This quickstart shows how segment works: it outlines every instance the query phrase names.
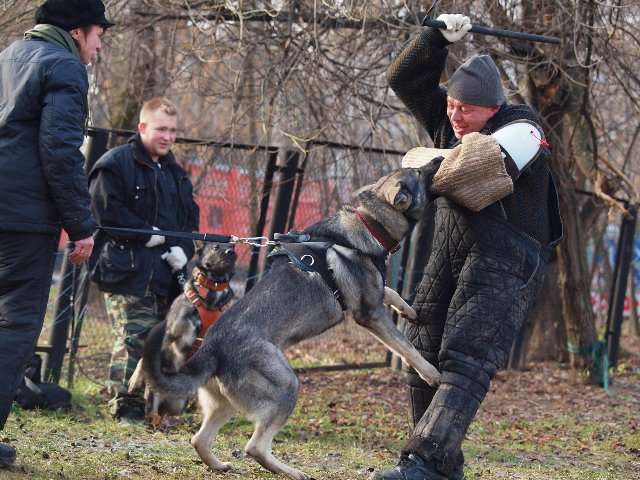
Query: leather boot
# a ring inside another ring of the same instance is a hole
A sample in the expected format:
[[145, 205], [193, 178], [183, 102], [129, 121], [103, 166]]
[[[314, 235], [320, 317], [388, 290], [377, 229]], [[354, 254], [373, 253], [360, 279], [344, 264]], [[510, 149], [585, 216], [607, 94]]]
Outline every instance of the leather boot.
[[476, 413], [482, 399], [486, 393], [484, 385], [477, 383], [466, 376], [451, 372], [444, 372], [442, 381], [429, 407], [415, 429], [412, 436], [403, 451], [406, 454], [413, 453], [418, 455], [433, 465], [436, 471], [448, 480], [458, 480], [463, 478], [463, 458], [461, 446], [468, 428]]
[[4, 469], [12, 467], [14, 465], [16, 457], [16, 449], [8, 444], [0, 442], [0, 469]]
[[391, 469], [375, 473], [371, 476], [371, 480], [448, 480], [447, 477], [440, 474], [430, 465], [418, 455], [411, 453], [402, 455], [396, 467]]

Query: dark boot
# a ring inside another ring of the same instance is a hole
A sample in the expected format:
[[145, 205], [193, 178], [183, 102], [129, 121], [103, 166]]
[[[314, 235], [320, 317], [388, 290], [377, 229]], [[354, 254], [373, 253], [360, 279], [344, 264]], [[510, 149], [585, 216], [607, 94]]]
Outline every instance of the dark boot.
[[118, 402], [115, 402], [115, 406], [114, 417], [121, 426], [129, 426], [135, 424], [140, 423], [144, 420], [145, 412], [144, 401], [138, 397], [128, 396], [117, 398]]
[[8, 444], [0, 442], [0, 469], [4, 469], [12, 467], [14, 465], [16, 458], [16, 449]]
[[404, 449], [405, 454], [412, 453], [417, 454], [433, 465], [434, 469], [444, 478], [450, 480], [458, 480], [463, 478], [463, 466], [464, 460], [461, 449], [462, 442], [469, 426], [475, 415], [482, 399], [486, 393], [485, 387], [466, 376], [451, 372], [444, 372], [442, 381], [429, 407], [415, 429], [411, 438]]
[[371, 478], [373, 480], [447, 480], [447, 477], [440, 474], [430, 465], [426, 462], [418, 455], [412, 453], [402, 455], [396, 467], [395, 468], [375, 473]]

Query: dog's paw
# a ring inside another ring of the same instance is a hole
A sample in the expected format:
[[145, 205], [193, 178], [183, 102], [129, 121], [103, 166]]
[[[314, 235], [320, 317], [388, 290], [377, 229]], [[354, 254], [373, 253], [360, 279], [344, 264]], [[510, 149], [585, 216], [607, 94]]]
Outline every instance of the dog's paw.
[[232, 470], [232, 466], [230, 463], [222, 462], [219, 461], [208, 466], [214, 471], [221, 472], [228, 472]]
[[399, 307], [393, 304], [386, 304], [385, 306], [391, 309], [401, 316], [408, 319], [413, 320], [417, 318], [417, 314], [413, 308], [408, 305], [404, 307]]

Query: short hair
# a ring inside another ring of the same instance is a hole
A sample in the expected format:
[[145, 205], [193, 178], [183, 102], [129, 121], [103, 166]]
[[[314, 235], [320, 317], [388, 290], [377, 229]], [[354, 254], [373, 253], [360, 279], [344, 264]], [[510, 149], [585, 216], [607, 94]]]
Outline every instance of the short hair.
[[139, 118], [140, 123], [144, 123], [146, 117], [151, 113], [159, 110], [170, 116], [177, 116], [178, 112], [175, 104], [165, 97], [154, 97], [144, 102], [140, 111]]

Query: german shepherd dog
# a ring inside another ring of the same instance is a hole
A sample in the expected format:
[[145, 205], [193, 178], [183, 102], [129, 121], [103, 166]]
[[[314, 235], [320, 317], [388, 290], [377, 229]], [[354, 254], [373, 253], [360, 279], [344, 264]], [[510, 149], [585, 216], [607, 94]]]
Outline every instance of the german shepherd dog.
[[[211, 321], [215, 322], [220, 315], [223, 307], [233, 298], [234, 293], [230, 285], [230, 281], [235, 272], [236, 256], [234, 245], [229, 243], [208, 243], [196, 241], [196, 260], [192, 272], [191, 279], [184, 284], [183, 293], [174, 300], [165, 320], [165, 332], [161, 347], [158, 352], [164, 371], [177, 372], [186, 362], [190, 356], [200, 345], [202, 332], [208, 328]], [[145, 387], [146, 414], [154, 426], [158, 426], [160, 419], [159, 414], [179, 415], [183, 410], [188, 397], [178, 398], [164, 395], [160, 392], [154, 392], [144, 376], [144, 359], [141, 359], [129, 381], [129, 392]]]
[[385, 288], [383, 268], [389, 249], [384, 246], [390, 239], [397, 243], [408, 233], [427, 203], [426, 178], [429, 172], [425, 169], [399, 169], [354, 194], [353, 204], [342, 207], [336, 214], [309, 227], [303, 232], [329, 245], [323, 254], [337, 291], [318, 272], [304, 268], [290, 255], [275, 255], [270, 268], [252, 290], [225, 312], [206, 334], [203, 345], [177, 373], [164, 371], [159, 351], [165, 336], [165, 326], [161, 323], [153, 329], [146, 341], [143, 359], [145, 377], [154, 390], [178, 400], [197, 391], [204, 418], [200, 429], [190, 441], [205, 464], [215, 471], [228, 471], [232, 466], [220, 461], [211, 450], [214, 438], [221, 427], [238, 411], [255, 423], [254, 431], [244, 451], [267, 469], [295, 480], [311, 480], [310, 476], [282, 462], [272, 455], [272, 440], [295, 408], [298, 391], [298, 380], [283, 351], [292, 345], [319, 334], [340, 323], [346, 313], [410, 365], [432, 386], [440, 382], [439, 371], [421, 356], [395, 326], [384, 304], [391, 305], [412, 317], [416, 314], [395, 291]]

